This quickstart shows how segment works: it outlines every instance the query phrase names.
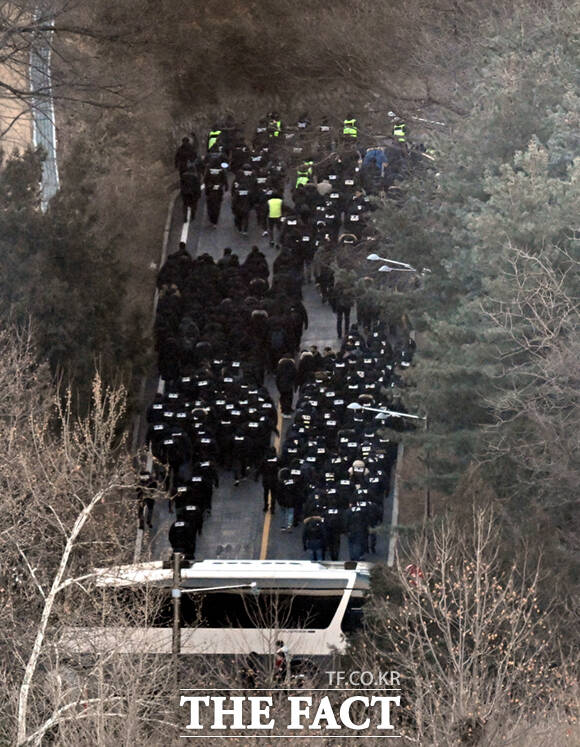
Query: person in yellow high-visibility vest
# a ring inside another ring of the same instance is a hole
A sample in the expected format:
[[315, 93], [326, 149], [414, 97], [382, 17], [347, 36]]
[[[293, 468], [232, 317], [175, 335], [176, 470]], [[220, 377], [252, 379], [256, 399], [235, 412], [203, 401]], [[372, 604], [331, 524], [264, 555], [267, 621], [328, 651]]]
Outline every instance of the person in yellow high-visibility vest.
[[214, 126], [210, 132], [208, 136], [207, 147], [207, 151], [211, 152], [215, 149], [222, 134], [222, 130], [218, 126]]
[[306, 184], [310, 181], [312, 174], [312, 167], [309, 162], [305, 162], [297, 169], [296, 173], [297, 179], [296, 177], [295, 189]]
[[406, 130], [406, 123], [402, 122], [397, 122], [393, 128], [393, 138], [400, 143], [405, 143], [407, 135]]
[[358, 135], [358, 130], [357, 121], [355, 117], [349, 112], [343, 123], [343, 137], [346, 139], [356, 139]]
[[281, 194], [274, 191], [268, 200], [268, 232], [270, 240], [270, 246], [274, 246], [280, 233], [280, 228], [283, 211], [283, 200]]
[[282, 131], [282, 122], [278, 113], [273, 111], [270, 115], [268, 126], [268, 132], [270, 137], [275, 139], [279, 139]]

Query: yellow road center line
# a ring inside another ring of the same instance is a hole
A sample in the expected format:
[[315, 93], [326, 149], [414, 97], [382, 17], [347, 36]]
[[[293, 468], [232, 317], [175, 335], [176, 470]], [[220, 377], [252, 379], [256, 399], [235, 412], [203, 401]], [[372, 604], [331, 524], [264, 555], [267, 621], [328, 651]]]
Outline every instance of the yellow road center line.
[[[271, 527], [272, 515], [271, 511], [267, 511], [265, 514], [261, 545], [259, 560], [263, 560], [267, 559], [269, 536]], [[278, 405], [277, 412], [277, 425], [278, 435], [275, 436], [274, 441], [274, 447], [277, 454], [279, 454], [281, 442], [282, 427], [283, 421], [280, 405]], [[273, 503], [275, 499], [270, 491], [269, 497], [270, 507], [273, 508]]]
[[[265, 560], [267, 557], [268, 546], [270, 529], [271, 525], [271, 518], [272, 516], [270, 511], [267, 511], [265, 514], [261, 546], [260, 555], [260, 560]], [[270, 493], [270, 500], [272, 500], [272, 497]]]

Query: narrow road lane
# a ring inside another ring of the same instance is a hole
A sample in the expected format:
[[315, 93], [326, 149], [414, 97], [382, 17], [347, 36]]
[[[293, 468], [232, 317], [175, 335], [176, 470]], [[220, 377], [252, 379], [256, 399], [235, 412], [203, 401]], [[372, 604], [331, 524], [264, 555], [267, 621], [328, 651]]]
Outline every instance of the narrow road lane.
[[[302, 547], [302, 536], [300, 526], [289, 532], [282, 532], [281, 512], [277, 511], [272, 517], [262, 511], [262, 485], [249, 476], [236, 487], [233, 483], [233, 473], [220, 470], [220, 486], [214, 491], [212, 513], [204, 522], [202, 535], [197, 540], [196, 558], [265, 559], [307, 559]], [[192, 257], [207, 253], [217, 260], [222, 256], [224, 247], [231, 247], [242, 263], [252, 245], [256, 244], [265, 254], [271, 267], [277, 253], [269, 244], [267, 237], [263, 237], [252, 212], [248, 237], [242, 237], [234, 227], [229, 192], [224, 198], [218, 227], [213, 229], [207, 218], [204, 198], [200, 199], [195, 220], [190, 224], [187, 237], [187, 248]], [[308, 311], [309, 325], [302, 339], [301, 348], [316, 344], [321, 351], [326, 345], [335, 349], [341, 344], [336, 335], [336, 318], [329, 306], [322, 303], [316, 286], [308, 284], [303, 287], [304, 303]], [[157, 502], [154, 515], [154, 529], [144, 537], [142, 558], [168, 558], [171, 553], [168, 537], [168, 530], [175, 517], [168, 509], [168, 501]], [[183, 228], [181, 203], [178, 199], [174, 213], [168, 245], [169, 254], [177, 249]], [[291, 421], [281, 418], [278, 409], [278, 428], [281, 435], [274, 440], [277, 447], [282, 442]], [[369, 560], [385, 558], [388, 551], [387, 539], [381, 537], [377, 545], [377, 556], [368, 555]], [[265, 383], [275, 401], [279, 398], [273, 378], [268, 374]], [[346, 540], [343, 535], [340, 558], [348, 559]], [[390, 504], [386, 504], [385, 518], [391, 516]]]

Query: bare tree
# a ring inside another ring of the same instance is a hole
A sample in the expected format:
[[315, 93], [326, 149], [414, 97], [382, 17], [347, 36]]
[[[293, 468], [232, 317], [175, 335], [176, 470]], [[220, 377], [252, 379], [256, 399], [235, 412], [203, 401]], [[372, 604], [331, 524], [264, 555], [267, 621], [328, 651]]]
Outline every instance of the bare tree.
[[70, 390], [62, 398], [58, 388], [51, 383], [46, 367], [37, 360], [30, 331], [21, 332], [9, 330], [0, 333], [0, 382], [5, 384], [1, 397], [0, 433], [5, 447], [0, 457], [1, 507], [5, 523], [0, 554], [3, 579], [0, 597], [0, 656], [8, 677], [8, 691], [19, 693], [14, 704], [17, 742], [22, 745], [39, 727], [55, 718], [44, 695], [43, 680], [50, 662], [49, 654], [66, 613], [62, 608], [63, 590], [85, 578], [97, 559], [118, 558], [123, 551], [132, 527], [127, 523], [122, 488], [133, 483], [122, 431], [126, 395], [122, 389], [105, 389], [97, 376], [93, 382], [93, 406], [85, 417], [74, 416]]
[[63, 0], [40, 2], [29, 0], [18, 0], [14, 2], [0, 2], [0, 98], [7, 113], [1, 124], [0, 137], [4, 137], [22, 118], [39, 109], [42, 101], [52, 97], [65, 102], [109, 107], [123, 105], [119, 82], [102, 80], [97, 84], [76, 74], [48, 76], [44, 75], [44, 64], [53, 54], [61, 68], [67, 66], [73, 72], [71, 53], [67, 46], [68, 41], [87, 39], [103, 40], [114, 38], [114, 34], [97, 26], [94, 18], [87, 18], [82, 3]]
[[401, 731], [412, 741], [421, 745], [496, 744], [505, 728], [538, 724], [547, 713], [563, 725], [571, 723], [569, 709], [577, 706], [576, 682], [558, 656], [558, 641], [554, 641], [549, 614], [540, 608], [538, 597], [539, 570], [502, 563], [495, 514], [489, 509], [475, 510], [471, 524], [463, 528], [456, 522], [446, 522], [431, 531], [397, 561], [397, 583], [400, 600], [375, 595], [368, 614], [369, 627], [355, 655], [364, 657], [365, 668], [380, 668], [382, 662], [390, 662], [401, 674], [407, 714]]

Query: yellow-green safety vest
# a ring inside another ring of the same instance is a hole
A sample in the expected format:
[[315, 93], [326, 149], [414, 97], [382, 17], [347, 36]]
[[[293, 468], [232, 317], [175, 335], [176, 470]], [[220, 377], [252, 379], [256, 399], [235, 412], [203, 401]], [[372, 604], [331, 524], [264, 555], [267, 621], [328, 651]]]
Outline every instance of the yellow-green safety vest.
[[208, 140], [208, 150], [211, 150], [217, 141], [222, 132], [221, 130], [213, 130], [209, 133]]
[[393, 137], [400, 142], [406, 142], [406, 123], [400, 123], [402, 124], [395, 125], [393, 129]]
[[305, 184], [309, 182], [313, 172], [313, 161], [305, 161], [301, 168], [297, 169], [297, 174], [296, 187]]
[[343, 125], [343, 135], [351, 137], [357, 137], [358, 133], [358, 129], [356, 125], [356, 119], [345, 119]]
[[283, 200], [280, 198], [271, 198], [268, 200], [269, 214], [269, 218], [274, 219], [281, 218], [282, 214], [282, 208]]
[[279, 136], [281, 132], [282, 124], [281, 120], [272, 120], [270, 124], [270, 125], [273, 129], [271, 134], [275, 137], [279, 137]]

